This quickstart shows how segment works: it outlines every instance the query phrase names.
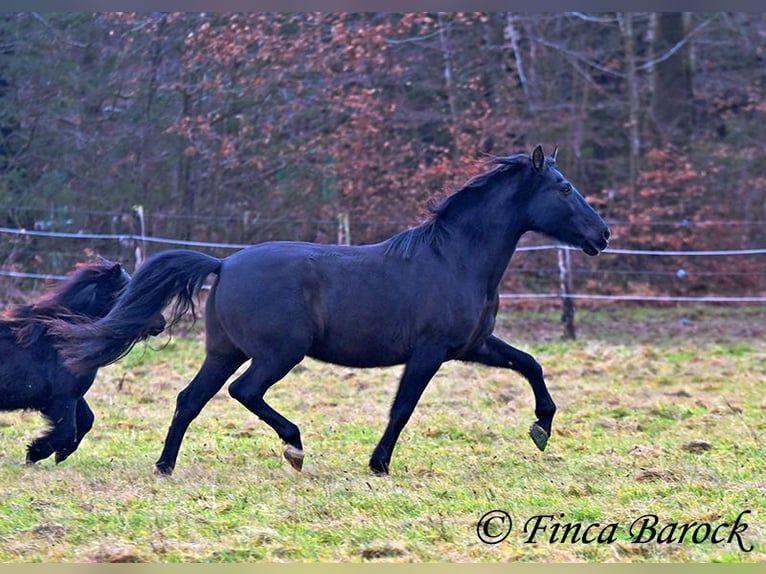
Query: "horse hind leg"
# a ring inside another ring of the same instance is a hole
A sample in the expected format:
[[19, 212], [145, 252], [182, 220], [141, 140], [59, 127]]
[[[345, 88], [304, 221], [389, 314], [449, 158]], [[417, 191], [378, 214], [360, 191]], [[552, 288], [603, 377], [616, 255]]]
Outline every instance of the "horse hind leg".
[[279, 346], [280, 349], [290, 348], [294, 349], [280, 355], [273, 355], [267, 359], [254, 359], [249, 369], [229, 386], [229, 394], [272, 428], [285, 444], [283, 456], [297, 472], [302, 470], [304, 457], [303, 448], [299, 428], [269, 405], [263, 398], [269, 388], [284, 377], [305, 356], [303, 352], [296, 351], [296, 346]]
[[221, 354], [209, 351], [204, 362], [196, 376], [179, 394], [177, 398], [175, 412], [164, 443], [163, 449], [155, 465], [155, 474], [168, 476], [173, 473], [182, 441], [190, 423], [198, 416], [202, 409], [219, 390], [228, 379], [248, 357], [237, 350], [227, 354]]

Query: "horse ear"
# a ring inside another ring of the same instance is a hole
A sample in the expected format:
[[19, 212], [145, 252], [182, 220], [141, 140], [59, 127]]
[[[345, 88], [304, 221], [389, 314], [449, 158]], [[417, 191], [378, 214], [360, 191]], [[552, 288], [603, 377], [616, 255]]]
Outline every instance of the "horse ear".
[[555, 146], [553, 151], [551, 155], [551, 157], [555, 163], [557, 157], [558, 147], [559, 146]]
[[531, 156], [532, 163], [537, 172], [541, 172], [544, 164], [544, 153], [541, 145], [538, 144], [534, 150]]
[[122, 275], [122, 268], [121, 264], [117, 263], [114, 263], [110, 271], [113, 277], [118, 277]]

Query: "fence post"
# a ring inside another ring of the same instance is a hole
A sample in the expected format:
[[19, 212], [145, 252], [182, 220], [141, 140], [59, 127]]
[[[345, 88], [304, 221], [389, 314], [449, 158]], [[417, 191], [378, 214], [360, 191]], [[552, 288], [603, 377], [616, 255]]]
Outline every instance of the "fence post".
[[340, 245], [351, 245], [350, 231], [349, 216], [347, 213], [341, 213], [337, 215], [338, 227], [338, 238], [337, 243]]
[[575, 320], [575, 313], [574, 300], [572, 296], [573, 286], [573, 282], [571, 262], [571, 250], [561, 247], [557, 249], [558, 257], [560, 285], [560, 292], [562, 300], [562, 313], [561, 320], [564, 325], [564, 329], [563, 338], [569, 340], [576, 340]]
[[134, 242], [135, 269], [138, 269], [143, 262], [146, 254], [144, 241], [146, 228], [145, 229], [144, 209], [142, 205], [133, 205], [134, 235], [140, 236]]

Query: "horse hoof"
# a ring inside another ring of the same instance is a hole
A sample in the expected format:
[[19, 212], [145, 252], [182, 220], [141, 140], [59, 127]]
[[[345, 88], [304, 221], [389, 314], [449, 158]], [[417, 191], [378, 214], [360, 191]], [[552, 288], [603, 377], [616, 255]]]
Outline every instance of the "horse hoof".
[[369, 466], [374, 476], [379, 477], [385, 477], [389, 475], [389, 462], [372, 459], [369, 462]]
[[34, 465], [39, 461], [45, 458], [40, 451], [40, 450], [30, 445], [27, 449], [25, 459], [25, 463], [28, 465]]
[[153, 472], [155, 476], [162, 477], [167, 477], [172, 475], [174, 468], [171, 466], [165, 464], [157, 463], [154, 467]]
[[540, 451], [544, 451], [547, 445], [549, 437], [548, 433], [536, 422], [530, 426], [529, 435], [537, 447]]
[[304, 454], [302, 450], [288, 444], [284, 447], [283, 455], [284, 457], [296, 471], [301, 472], [303, 466]]

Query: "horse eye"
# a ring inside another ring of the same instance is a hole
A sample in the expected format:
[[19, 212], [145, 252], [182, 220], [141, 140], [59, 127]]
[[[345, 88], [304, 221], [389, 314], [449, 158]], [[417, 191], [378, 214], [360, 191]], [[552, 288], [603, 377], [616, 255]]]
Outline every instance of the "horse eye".
[[560, 189], [561, 193], [566, 195], [570, 194], [572, 190], [572, 185], [567, 182], [562, 185]]

